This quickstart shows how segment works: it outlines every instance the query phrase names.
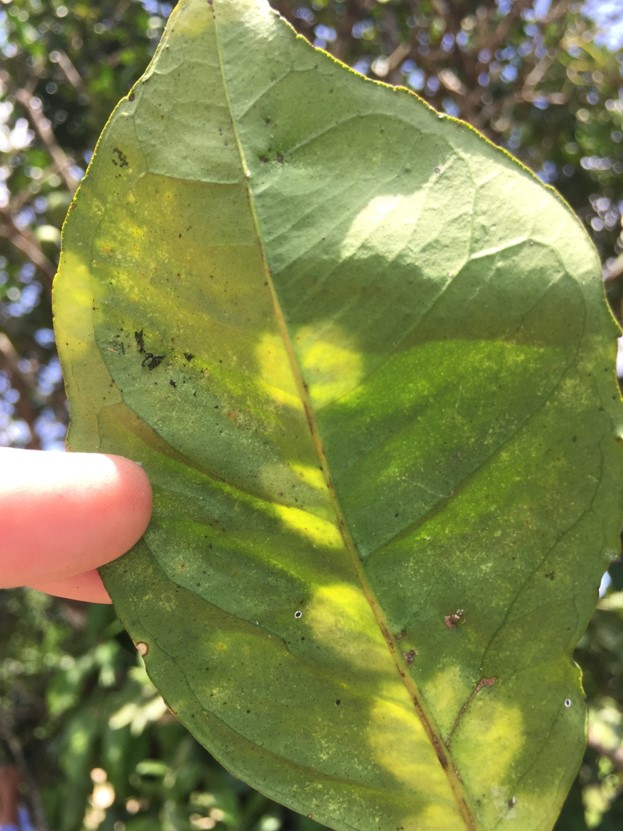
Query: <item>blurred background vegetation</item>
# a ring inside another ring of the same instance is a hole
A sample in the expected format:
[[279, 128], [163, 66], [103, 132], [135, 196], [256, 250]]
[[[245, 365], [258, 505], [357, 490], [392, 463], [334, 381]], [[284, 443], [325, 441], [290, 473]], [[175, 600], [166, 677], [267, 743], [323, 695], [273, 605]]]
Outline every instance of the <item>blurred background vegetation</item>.
[[[409, 87], [438, 109], [471, 122], [494, 142], [508, 149], [563, 195], [581, 219], [601, 254], [605, 284], [614, 314], [621, 319], [623, 296], [623, 6], [620, 0], [314, 0], [277, 0], [272, 4], [308, 39], [372, 78]], [[230, 776], [173, 720], [146, 677], [139, 658], [110, 609], [53, 599], [27, 590], [0, 592], [0, 761], [15, 761], [25, 773], [29, 803], [39, 831], [89, 829], [120, 831], [227, 829], [234, 831], [309, 831], [319, 826], [270, 802]], [[58, 257], [62, 220], [110, 111], [146, 67], [173, 4], [146, 0], [0, 0], [0, 445], [61, 451], [68, 415], [51, 324], [51, 285]], [[590, 704], [589, 742], [584, 761], [556, 831], [621, 831], [623, 823], [623, 565], [615, 563], [594, 618], [577, 651]]]

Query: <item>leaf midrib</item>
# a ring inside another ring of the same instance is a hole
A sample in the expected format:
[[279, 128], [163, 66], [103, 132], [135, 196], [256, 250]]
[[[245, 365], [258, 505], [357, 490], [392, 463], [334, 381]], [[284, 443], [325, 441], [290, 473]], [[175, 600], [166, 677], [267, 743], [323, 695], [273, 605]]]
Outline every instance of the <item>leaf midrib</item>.
[[440, 764], [449, 782], [467, 831], [477, 831], [476, 822], [466, 800], [462, 783], [452, 761], [450, 753], [427, 711], [419, 692], [418, 686], [408, 672], [408, 668], [390, 633], [388, 622], [378, 603], [373, 589], [369, 582], [355, 544], [349, 531], [335, 489], [323, 445], [309, 397], [294, 350], [283, 312], [266, 256], [252, 189], [250, 184], [251, 174], [246, 162], [245, 153], [233, 113], [219, 35], [216, 5], [213, 0], [209, 3], [214, 22], [214, 36], [224, 94], [243, 174], [246, 180], [246, 191], [254, 229], [260, 252], [266, 285], [269, 291], [278, 327], [301, 401], [303, 405], [311, 437], [318, 456], [323, 476], [331, 501], [344, 547], [351, 560], [363, 592], [392, 658], [397, 671], [406, 689], [415, 711], [433, 747]]

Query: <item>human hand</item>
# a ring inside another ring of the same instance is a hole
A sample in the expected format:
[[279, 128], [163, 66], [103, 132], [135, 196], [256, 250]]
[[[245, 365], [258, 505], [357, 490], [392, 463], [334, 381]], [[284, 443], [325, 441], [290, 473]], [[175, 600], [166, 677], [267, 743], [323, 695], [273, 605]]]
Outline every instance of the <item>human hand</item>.
[[140, 466], [123, 457], [86, 453], [62, 453], [0, 448], [0, 588], [11, 588], [25, 585], [50, 594], [94, 602], [109, 603], [110, 599], [95, 568], [125, 553], [141, 536], [149, 523], [152, 503], [152, 491], [147, 476]]

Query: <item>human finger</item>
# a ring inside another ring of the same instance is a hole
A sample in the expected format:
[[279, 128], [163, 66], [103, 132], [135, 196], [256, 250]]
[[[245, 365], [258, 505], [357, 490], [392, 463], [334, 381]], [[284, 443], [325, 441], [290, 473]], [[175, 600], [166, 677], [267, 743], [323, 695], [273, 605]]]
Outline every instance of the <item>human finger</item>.
[[96, 569], [91, 571], [60, 580], [43, 582], [31, 585], [29, 587], [44, 593], [70, 599], [96, 603], [110, 604], [111, 600], [99, 574]]
[[141, 537], [149, 522], [152, 500], [151, 488], [146, 474], [139, 465], [119, 456], [84, 453], [55, 453], [2, 448], [0, 454], [0, 587], [49, 584], [87, 573], [124, 553]]

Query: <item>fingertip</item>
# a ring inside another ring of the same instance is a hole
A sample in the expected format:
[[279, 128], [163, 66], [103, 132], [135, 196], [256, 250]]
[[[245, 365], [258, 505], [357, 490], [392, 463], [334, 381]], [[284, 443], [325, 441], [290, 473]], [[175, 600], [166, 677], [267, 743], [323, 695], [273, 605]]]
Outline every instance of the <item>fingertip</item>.
[[86, 573], [124, 554], [141, 538], [149, 523], [152, 506], [152, 492], [148, 477], [140, 465], [122, 456], [93, 453], [51, 453], [5, 449], [0, 452], [3, 465], [0, 481], [0, 535], [3, 540], [1, 586], [43, 585]]
[[106, 458], [113, 464], [119, 478], [120, 500], [125, 502], [127, 507], [132, 509], [135, 514], [136, 529], [135, 533], [136, 537], [135, 542], [143, 535], [150, 521], [153, 503], [153, 493], [150, 481], [145, 470], [140, 462], [133, 461], [125, 457], [113, 454], [105, 454]]
[[48, 594], [64, 598], [92, 603], [111, 604], [111, 599], [103, 584], [99, 574], [95, 569], [69, 578], [59, 580], [43, 581], [29, 586], [29, 588]]
[[[90, 539], [91, 557], [87, 567], [99, 567], [127, 552], [142, 536], [148, 527], [152, 512], [153, 494], [150, 481], [142, 465], [125, 457], [114, 454], [82, 454], [90, 472], [92, 492], [91, 498], [85, 498], [85, 504], [76, 516], [75, 533], [79, 537], [81, 533], [84, 540]], [[98, 505], [97, 511], [93, 510], [93, 503]]]

